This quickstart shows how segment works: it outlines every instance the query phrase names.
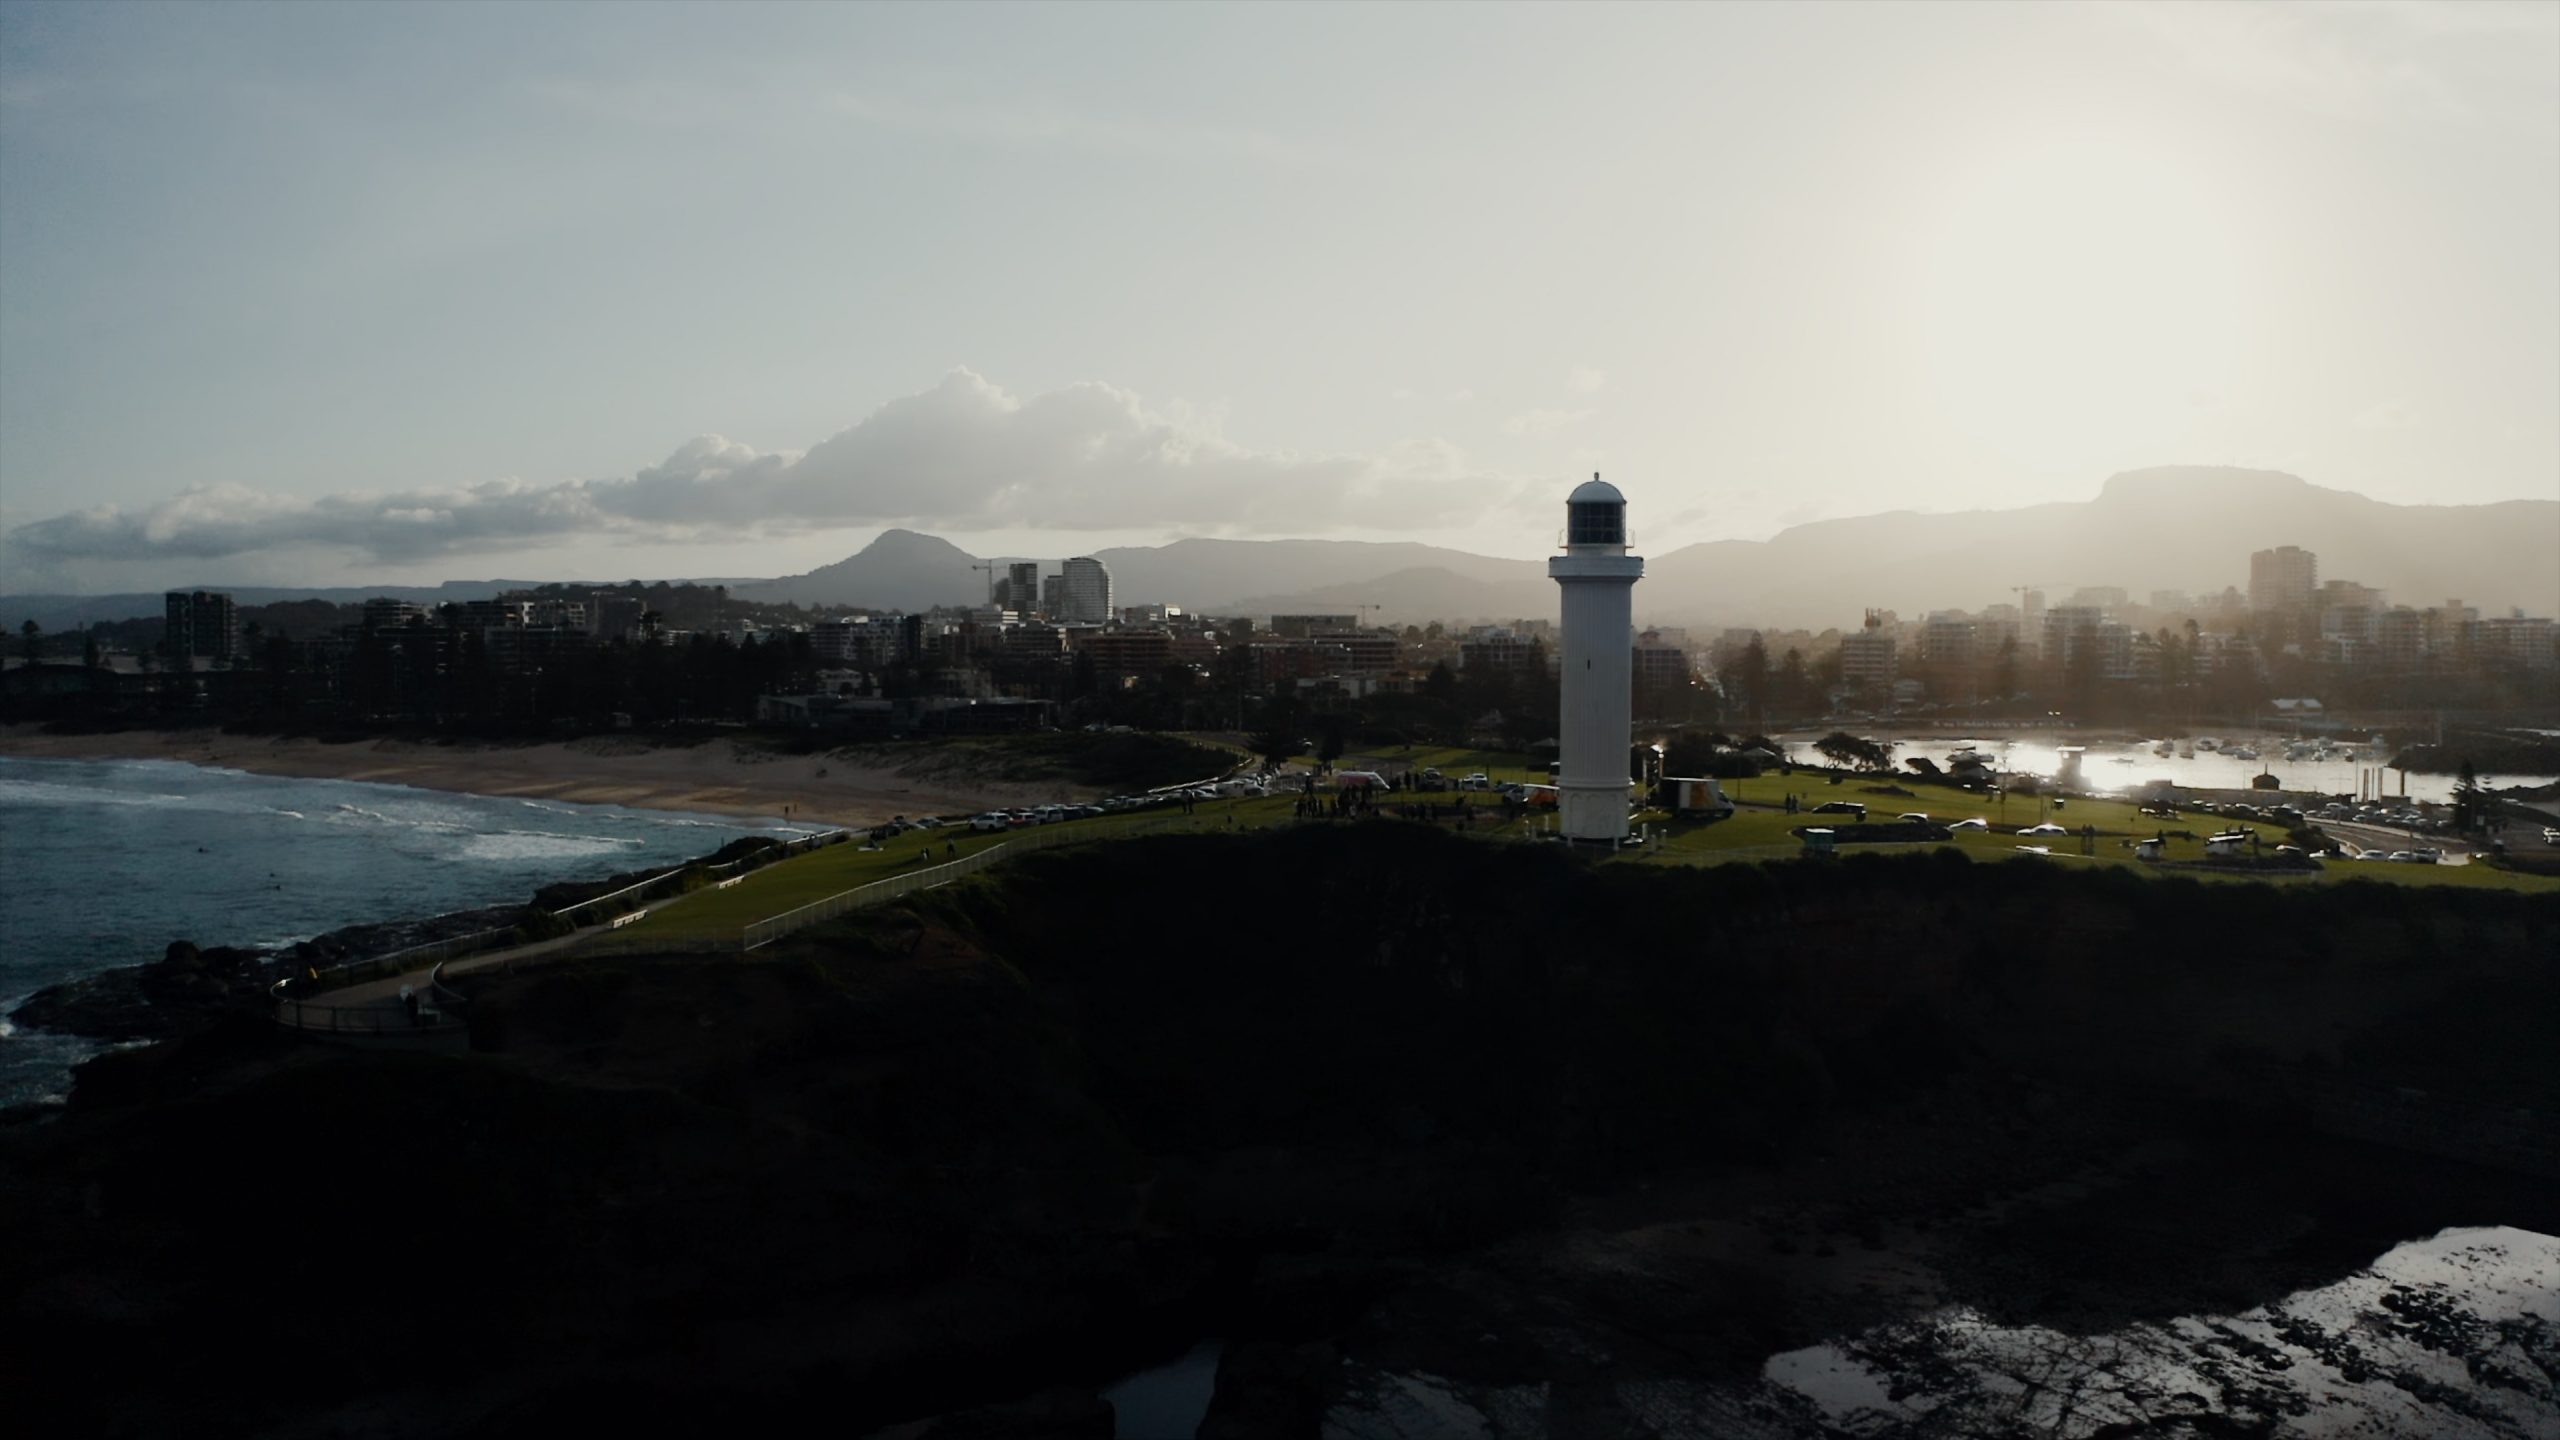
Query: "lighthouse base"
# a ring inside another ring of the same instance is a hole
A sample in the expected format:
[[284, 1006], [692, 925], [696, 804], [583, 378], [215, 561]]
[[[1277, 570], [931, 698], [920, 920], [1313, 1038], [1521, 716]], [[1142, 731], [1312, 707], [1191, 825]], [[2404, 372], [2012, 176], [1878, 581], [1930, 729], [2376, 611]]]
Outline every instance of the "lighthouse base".
[[1629, 835], [1629, 787], [1623, 780], [1612, 784], [1591, 785], [1560, 782], [1558, 789], [1558, 831], [1568, 840], [1618, 844]]

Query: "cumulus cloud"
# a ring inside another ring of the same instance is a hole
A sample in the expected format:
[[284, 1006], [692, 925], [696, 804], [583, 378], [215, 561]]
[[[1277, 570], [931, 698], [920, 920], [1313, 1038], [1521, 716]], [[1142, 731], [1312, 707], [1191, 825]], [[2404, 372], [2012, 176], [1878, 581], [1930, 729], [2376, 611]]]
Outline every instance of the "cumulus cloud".
[[1519, 481], [1475, 472], [1455, 449], [1434, 441], [1412, 442], [1371, 457], [1256, 450], [1225, 440], [1213, 418], [1165, 415], [1113, 386], [1087, 382], [1023, 399], [962, 368], [928, 391], [900, 398], [804, 452], [764, 451], [712, 434], [625, 478], [541, 483], [513, 480], [395, 493], [344, 493], [311, 500], [228, 485], [195, 487], [148, 509], [94, 508], [19, 525], [7, 537], [24, 562], [225, 557], [290, 546], [339, 546], [389, 562], [485, 552], [614, 534], [640, 541], [686, 541], [878, 523], [926, 524], [958, 529], [1021, 528], [1286, 533], [1439, 523], [1513, 501]]

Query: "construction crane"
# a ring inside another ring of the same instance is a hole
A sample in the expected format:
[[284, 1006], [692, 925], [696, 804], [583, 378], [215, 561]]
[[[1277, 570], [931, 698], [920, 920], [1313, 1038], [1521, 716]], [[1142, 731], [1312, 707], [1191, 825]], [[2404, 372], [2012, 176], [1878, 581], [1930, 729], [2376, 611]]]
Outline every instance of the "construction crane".
[[1369, 629], [1369, 620], [1372, 613], [1380, 611], [1383, 607], [1376, 602], [1355, 604], [1356, 617], [1360, 629]]
[[985, 572], [986, 580], [983, 594], [986, 600], [992, 604], [995, 597], [996, 573], [1001, 567], [998, 561], [989, 560], [972, 563], [970, 567], [974, 572]]

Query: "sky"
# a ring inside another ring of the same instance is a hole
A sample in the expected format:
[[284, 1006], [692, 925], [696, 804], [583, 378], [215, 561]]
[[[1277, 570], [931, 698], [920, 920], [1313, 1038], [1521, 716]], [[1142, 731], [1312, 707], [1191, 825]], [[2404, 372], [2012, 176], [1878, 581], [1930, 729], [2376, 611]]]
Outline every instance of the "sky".
[[2560, 497], [2560, 4], [1603, 6], [0, 6], [0, 591], [789, 574], [843, 557], [892, 524], [939, 533], [981, 553], [1059, 554], [1194, 535], [1414, 539], [1524, 557], [1552, 550], [1563, 492], [1595, 470], [1626, 490], [1639, 549], [1765, 535], [1819, 517], [2089, 499], [2110, 473], [2162, 464], [2258, 464], [2403, 504]]

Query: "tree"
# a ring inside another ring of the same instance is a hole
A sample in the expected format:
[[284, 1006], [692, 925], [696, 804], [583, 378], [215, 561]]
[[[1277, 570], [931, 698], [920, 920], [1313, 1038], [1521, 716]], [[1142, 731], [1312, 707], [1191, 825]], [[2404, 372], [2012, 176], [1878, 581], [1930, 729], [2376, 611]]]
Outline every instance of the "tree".
[[2459, 767], [2458, 778], [2453, 794], [2455, 829], [2466, 834], [2484, 828], [2495, 807], [2495, 800], [2488, 795], [2472, 761], [2465, 759]]
[[83, 651], [83, 663], [87, 668], [94, 669], [102, 668], [104, 661], [103, 652], [95, 634], [88, 634], [84, 636]]
[[34, 619], [30, 618], [23, 622], [21, 629], [23, 657], [30, 663], [36, 662], [41, 656], [41, 627]]
[[[1791, 647], [1784, 653], [1773, 690], [1774, 705], [1783, 711], [1792, 712], [1805, 708], [1809, 700], [1811, 685], [1803, 655], [1799, 649]], [[1754, 723], [1765, 726], [1769, 718], [1766, 712], [1754, 715]]]
[[1345, 736], [1342, 718], [1338, 715], [1328, 715], [1323, 718], [1318, 739], [1317, 758], [1322, 765], [1329, 768], [1343, 755], [1345, 747]]
[[1248, 749], [1265, 761], [1267, 768], [1276, 768], [1305, 749], [1303, 708], [1294, 696], [1282, 695], [1269, 698], [1263, 707], [1260, 726], [1248, 739]]
[[2018, 638], [2013, 632], [2004, 636], [1997, 653], [1992, 686], [1996, 699], [2005, 700], [2016, 694], [2018, 686]]
[[1891, 761], [1887, 746], [1839, 731], [1835, 731], [1814, 744], [1816, 751], [1840, 766], [1852, 768], [1879, 769], [1887, 768]]
[[1769, 662], [1766, 646], [1761, 636], [1755, 632], [1742, 650], [1730, 656], [1719, 669], [1718, 678], [1736, 715], [1749, 716], [1755, 722], [1764, 723], [1771, 697], [1769, 693]]

